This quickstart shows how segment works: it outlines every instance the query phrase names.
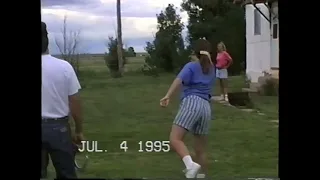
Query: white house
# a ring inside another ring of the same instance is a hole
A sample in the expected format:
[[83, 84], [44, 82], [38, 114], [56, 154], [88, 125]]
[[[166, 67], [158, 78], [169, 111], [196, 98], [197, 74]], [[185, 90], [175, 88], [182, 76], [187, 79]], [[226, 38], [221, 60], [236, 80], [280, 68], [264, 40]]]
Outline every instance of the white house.
[[242, 2], [245, 9], [246, 29], [246, 72], [248, 77], [252, 83], [257, 83], [259, 77], [265, 74], [262, 72], [266, 72], [271, 73], [274, 77], [278, 78], [279, 66], [279, 31], [278, 8], [278, 0], [246, 0], [242, 1], [235, 1], [238, 2]]

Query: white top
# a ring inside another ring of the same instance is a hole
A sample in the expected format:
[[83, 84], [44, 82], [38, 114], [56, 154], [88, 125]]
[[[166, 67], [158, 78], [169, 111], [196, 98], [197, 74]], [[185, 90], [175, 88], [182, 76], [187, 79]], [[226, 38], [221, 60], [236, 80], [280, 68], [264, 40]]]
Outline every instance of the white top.
[[50, 55], [42, 55], [42, 93], [41, 97], [42, 105], [42, 118], [59, 118], [63, 117], [68, 116], [70, 112], [69, 105], [69, 101], [68, 97], [77, 93], [81, 88], [80, 84], [73, 68], [67, 61], [56, 58]]

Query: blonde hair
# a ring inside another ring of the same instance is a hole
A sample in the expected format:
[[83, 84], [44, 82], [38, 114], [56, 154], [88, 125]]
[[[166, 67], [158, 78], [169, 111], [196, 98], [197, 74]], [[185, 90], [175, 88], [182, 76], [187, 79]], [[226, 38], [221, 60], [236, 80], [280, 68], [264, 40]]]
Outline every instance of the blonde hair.
[[225, 45], [222, 41], [217, 44], [220, 45], [221, 45], [223, 51], [227, 51], [227, 50]]

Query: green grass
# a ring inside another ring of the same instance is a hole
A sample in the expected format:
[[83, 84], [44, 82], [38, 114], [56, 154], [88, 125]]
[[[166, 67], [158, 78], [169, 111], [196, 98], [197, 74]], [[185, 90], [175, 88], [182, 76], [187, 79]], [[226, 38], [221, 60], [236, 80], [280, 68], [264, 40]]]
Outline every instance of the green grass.
[[[105, 63], [104, 57], [101, 54], [100, 56], [92, 57], [81, 57], [80, 62], [80, 70], [101, 71], [108, 71], [108, 69]], [[138, 57], [133, 57], [127, 58], [127, 63], [125, 66], [125, 71], [128, 72], [135, 71], [139, 69], [142, 65], [144, 62], [144, 57], [136, 56]]]
[[266, 114], [267, 117], [272, 120], [277, 120], [279, 117], [279, 110], [278, 97], [274, 96], [251, 96], [252, 101], [253, 99], [255, 109], [256, 109]]
[[[89, 153], [90, 160], [87, 170], [79, 174], [80, 177], [113, 178], [144, 177], [151, 178], [162, 177], [176, 178], [183, 177], [181, 170], [185, 168], [181, 161], [173, 151], [155, 153], [139, 152], [138, 141], [164, 141], [168, 139], [172, 122], [178, 109], [178, 98], [174, 98], [168, 108], [164, 109], [159, 107], [159, 100], [166, 92], [174, 76], [170, 75], [162, 75], [158, 78], [154, 78], [135, 74], [128, 74], [122, 78], [113, 79], [109, 77], [106, 69], [96, 72], [91, 71], [82, 73], [81, 81], [83, 88], [81, 95], [83, 100], [85, 121], [84, 126], [86, 138], [91, 141], [98, 141], [98, 149], [108, 149], [107, 153]], [[211, 126], [209, 138], [208, 155], [210, 169], [209, 176], [213, 178], [234, 177], [273, 177], [277, 176], [278, 153], [278, 130], [270, 121], [277, 112], [277, 99], [269, 98], [265, 104], [261, 102], [259, 106], [261, 111], [267, 114], [263, 117], [255, 113], [242, 112], [238, 109], [214, 103], [212, 107], [215, 119], [211, 122]], [[243, 82], [241, 77], [232, 77], [229, 83], [233, 91], [241, 87]], [[129, 150], [125, 152], [119, 148], [122, 141], [127, 141]], [[192, 147], [192, 139], [190, 134], [186, 139], [188, 146]], [[54, 171], [51, 166], [49, 173], [49, 177], [54, 177]]]

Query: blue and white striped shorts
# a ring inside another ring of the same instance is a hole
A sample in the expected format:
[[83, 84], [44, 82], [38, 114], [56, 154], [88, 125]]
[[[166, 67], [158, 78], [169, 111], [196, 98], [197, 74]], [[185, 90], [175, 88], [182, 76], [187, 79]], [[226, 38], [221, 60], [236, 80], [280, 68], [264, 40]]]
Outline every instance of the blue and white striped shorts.
[[208, 134], [209, 130], [209, 124], [211, 121], [211, 108], [210, 103], [206, 100], [195, 95], [189, 95], [183, 99], [180, 105], [179, 111], [178, 112], [173, 123], [176, 125], [180, 126], [193, 133], [193, 134], [204, 135]]

